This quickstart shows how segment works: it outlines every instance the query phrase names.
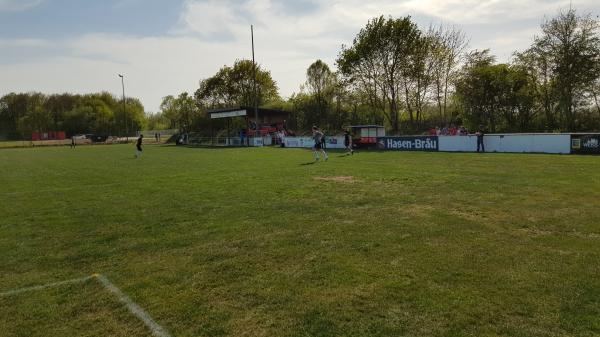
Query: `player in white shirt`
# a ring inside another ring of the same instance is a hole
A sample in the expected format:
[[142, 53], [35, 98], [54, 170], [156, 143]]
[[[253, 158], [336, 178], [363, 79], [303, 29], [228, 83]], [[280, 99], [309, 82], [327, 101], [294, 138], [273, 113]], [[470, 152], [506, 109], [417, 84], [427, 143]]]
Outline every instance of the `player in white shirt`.
[[313, 126], [312, 130], [313, 134], [313, 138], [315, 143], [313, 147], [314, 157], [315, 155], [315, 161], [319, 161], [320, 160], [319, 156], [319, 152], [323, 154], [324, 160], [327, 161], [328, 159], [328, 155], [325, 151], [322, 146], [322, 139], [324, 135], [323, 132], [320, 131], [317, 126]]

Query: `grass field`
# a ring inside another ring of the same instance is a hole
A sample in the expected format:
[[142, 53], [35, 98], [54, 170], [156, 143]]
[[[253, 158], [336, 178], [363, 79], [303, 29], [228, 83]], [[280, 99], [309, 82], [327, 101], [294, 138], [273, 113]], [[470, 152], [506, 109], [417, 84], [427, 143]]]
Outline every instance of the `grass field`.
[[[360, 153], [350, 158], [334, 152], [329, 162], [309, 165], [312, 155], [305, 150], [259, 149], [195, 149], [148, 145], [142, 159], [134, 160], [132, 145], [98, 147], [9, 149], [0, 152], [0, 292], [103, 273], [174, 336], [599, 336], [600, 328], [600, 157], [537, 155], [417, 153]], [[96, 282], [88, 282], [0, 297], [0, 336], [150, 336], [150, 332]]]

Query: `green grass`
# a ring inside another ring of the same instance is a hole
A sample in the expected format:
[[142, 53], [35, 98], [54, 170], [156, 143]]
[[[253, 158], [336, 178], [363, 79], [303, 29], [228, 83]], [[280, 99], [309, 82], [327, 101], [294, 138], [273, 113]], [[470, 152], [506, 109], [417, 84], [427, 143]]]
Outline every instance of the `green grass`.
[[[401, 153], [361, 153], [349, 158], [334, 152], [329, 162], [307, 165], [313, 156], [305, 150], [259, 149], [196, 149], [165, 146], [147, 147], [142, 159], [134, 160], [132, 146], [12, 149], [0, 150], [0, 291], [103, 273], [175, 336], [596, 336], [600, 334], [600, 157], [494, 154]], [[0, 331], [11, 336], [104, 336], [116, 330], [127, 336], [149, 335], [140, 323], [94, 282], [0, 298]], [[319, 180], [338, 176], [353, 176], [353, 181]]]

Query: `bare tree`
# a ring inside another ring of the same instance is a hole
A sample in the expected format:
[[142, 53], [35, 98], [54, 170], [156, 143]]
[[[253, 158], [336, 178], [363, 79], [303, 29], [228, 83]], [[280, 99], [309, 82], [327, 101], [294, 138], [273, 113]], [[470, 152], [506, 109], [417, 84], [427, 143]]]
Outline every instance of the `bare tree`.
[[452, 94], [455, 87], [455, 82], [459, 76], [460, 66], [464, 58], [465, 52], [468, 46], [469, 42], [464, 32], [455, 26], [448, 26], [441, 25], [437, 26], [430, 26], [427, 34], [430, 38], [431, 47], [430, 54], [432, 65], [433, 97], [438, 109], [439, 117], [446, 122], [452, 120], [454, 116], [449, 116], [448, 109], [449, 98]]

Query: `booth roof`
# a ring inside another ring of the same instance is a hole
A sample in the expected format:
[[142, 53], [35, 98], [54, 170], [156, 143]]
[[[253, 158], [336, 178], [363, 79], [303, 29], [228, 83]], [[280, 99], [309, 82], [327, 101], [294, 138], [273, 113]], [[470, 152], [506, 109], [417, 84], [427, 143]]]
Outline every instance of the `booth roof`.
[[[242, 107], [236, 107], [220, 109], [208, 110], [208, 114], [219, 113], [223, 113], [244, 110], [246, 110], [248, 116], [253, 118], [254, 114], [254, 107], [240, 106]], [[283, 115], [287, 116], [291, 113], [283, 110], [258, 108], [258, 112], [260, 116], [268, 115], [272, 116], [277, 115]]]

